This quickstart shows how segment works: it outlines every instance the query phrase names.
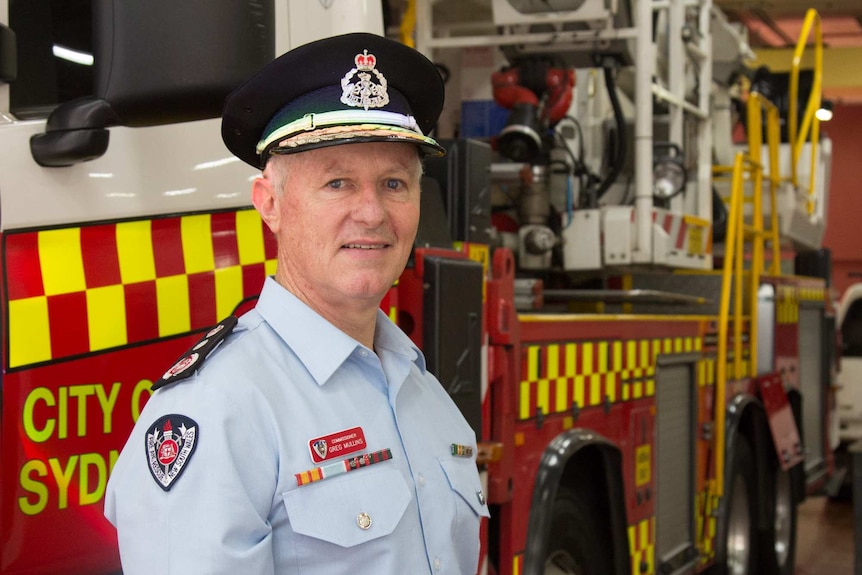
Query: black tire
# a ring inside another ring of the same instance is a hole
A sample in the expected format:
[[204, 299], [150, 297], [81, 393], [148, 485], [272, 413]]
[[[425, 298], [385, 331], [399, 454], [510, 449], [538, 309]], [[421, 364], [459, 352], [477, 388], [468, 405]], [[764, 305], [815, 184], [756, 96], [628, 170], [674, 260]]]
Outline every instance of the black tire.
[[725, 486], [726, 516], [724, 531], [724, 540], [717, 543], [722, 546], [723, 553], [719, 555], [724, 559], [719, 567], [718, 573], [729, 575], [757, 575], [757, 548], [758, 544], [756, 524], [757, 512], [757, 498], [753, 454], [748, 441], [743, 435], [736, 439], [729, 484]]
[[759, 536], [759, 549], [761, 556], [762, 574], [794, 575], [797, 528], [797, 496], [790, 470], [784, 472], [775, 458], [771, 458], [772, 460], [768, 465], [770, 469], [766, 506], [768, 520], [768, 529]]
[[544, 575], [603, 575], [614, 572], [611, 564], [605, 546], [609, 543], [599, 540], [600, 526], [584, 497], [569, 489], [561, 486], [554, 504], [548, 549], [543, 571]]

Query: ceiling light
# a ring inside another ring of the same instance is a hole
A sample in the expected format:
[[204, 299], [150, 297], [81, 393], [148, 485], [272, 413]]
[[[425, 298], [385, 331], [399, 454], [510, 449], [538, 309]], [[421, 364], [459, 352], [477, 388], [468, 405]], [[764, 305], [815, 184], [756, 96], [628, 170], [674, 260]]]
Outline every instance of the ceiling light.
[[822, 100], [821, 107], [814, 113], [817, 119], [822, 122], [830, 121], [833, 116], [833, 104], [831, 100]]

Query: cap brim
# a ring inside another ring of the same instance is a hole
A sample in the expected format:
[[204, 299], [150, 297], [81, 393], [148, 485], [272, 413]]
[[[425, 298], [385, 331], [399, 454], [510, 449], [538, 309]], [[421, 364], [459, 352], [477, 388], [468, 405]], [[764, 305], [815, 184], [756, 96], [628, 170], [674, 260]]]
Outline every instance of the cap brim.
[[445, 155], [445, 149], [432, 138], [408, 130], [382, 125], [365, 125], [356, 125], [334, 126], [294, 135], [271, 145], [262, 156], [291, 154], [318, 148], [355, 143], [380, 142], [392, 142], [413, 144], [417, 146], [422, 153], [429, 156], [438, 157]]

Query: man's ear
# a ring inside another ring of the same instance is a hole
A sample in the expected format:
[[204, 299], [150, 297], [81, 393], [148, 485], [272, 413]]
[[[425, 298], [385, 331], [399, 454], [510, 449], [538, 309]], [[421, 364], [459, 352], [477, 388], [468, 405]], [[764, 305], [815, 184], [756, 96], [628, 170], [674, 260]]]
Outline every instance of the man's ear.
[[270, 179], [263, 177], [258, 177], [253, 181], [252, 196], [252, 203], [259, 213], [262, 219], [274, 234], [278, 232], [279, 224], [279, 196], [274, 188]]

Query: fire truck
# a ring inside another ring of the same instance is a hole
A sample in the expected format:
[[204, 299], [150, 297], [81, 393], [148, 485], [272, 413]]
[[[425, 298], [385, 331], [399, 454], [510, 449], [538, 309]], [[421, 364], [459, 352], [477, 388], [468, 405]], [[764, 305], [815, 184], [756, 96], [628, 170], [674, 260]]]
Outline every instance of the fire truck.
[[[480, 573], [503, 575], [570, 574], [793, 573], [797, 503], [825, 482], [832, 469], [833, 383], [837, 367], [835, 313], [825, 277], [829, 254], [822, 247], [830, 142], [818, 134], [821, 48], [817, 13], [807, 16], [793, 71], [784, 82], [747, 73], [745, 39], [708, 0], [407, 2], [383, 7], [357, 2], [258, 1], [245, 3], [0, 0], [0, 231], [2, 235], [2, 416], [0, 436], [0, 573], [110, 573], [120, 571], [115, 532], [101, 514], [106, 479], [156, 379], [209, 328], [227, 315], [244, 313], [275, 266], [275, 247], [246, 195], [256, 174], [229, 154], [219, 139], [219, 116], [224, 95], [275, 55], [315, 37], [360, 29], [399, 36], [436, 60], [447, 79], [447, 110], [439, 128], [448, 156], [426, 162], [420, 228], [408, 267], [381, 305], [425, 352], [427, 362], [476, 430], [491, 519], [482, 525]], [[503, 64], [485, 79], [490, 97], [477, 107], [452, 95], [452, 86], [476, 80], [467, 55], [480, 46]], [[472, 138], [465, 127], [480, 114], [502, 117], [500, 129]], [[814, 68], [799, 69], [809, 36], [813, 37]], [[467, 111], [456, 123], [452, 105]]]

